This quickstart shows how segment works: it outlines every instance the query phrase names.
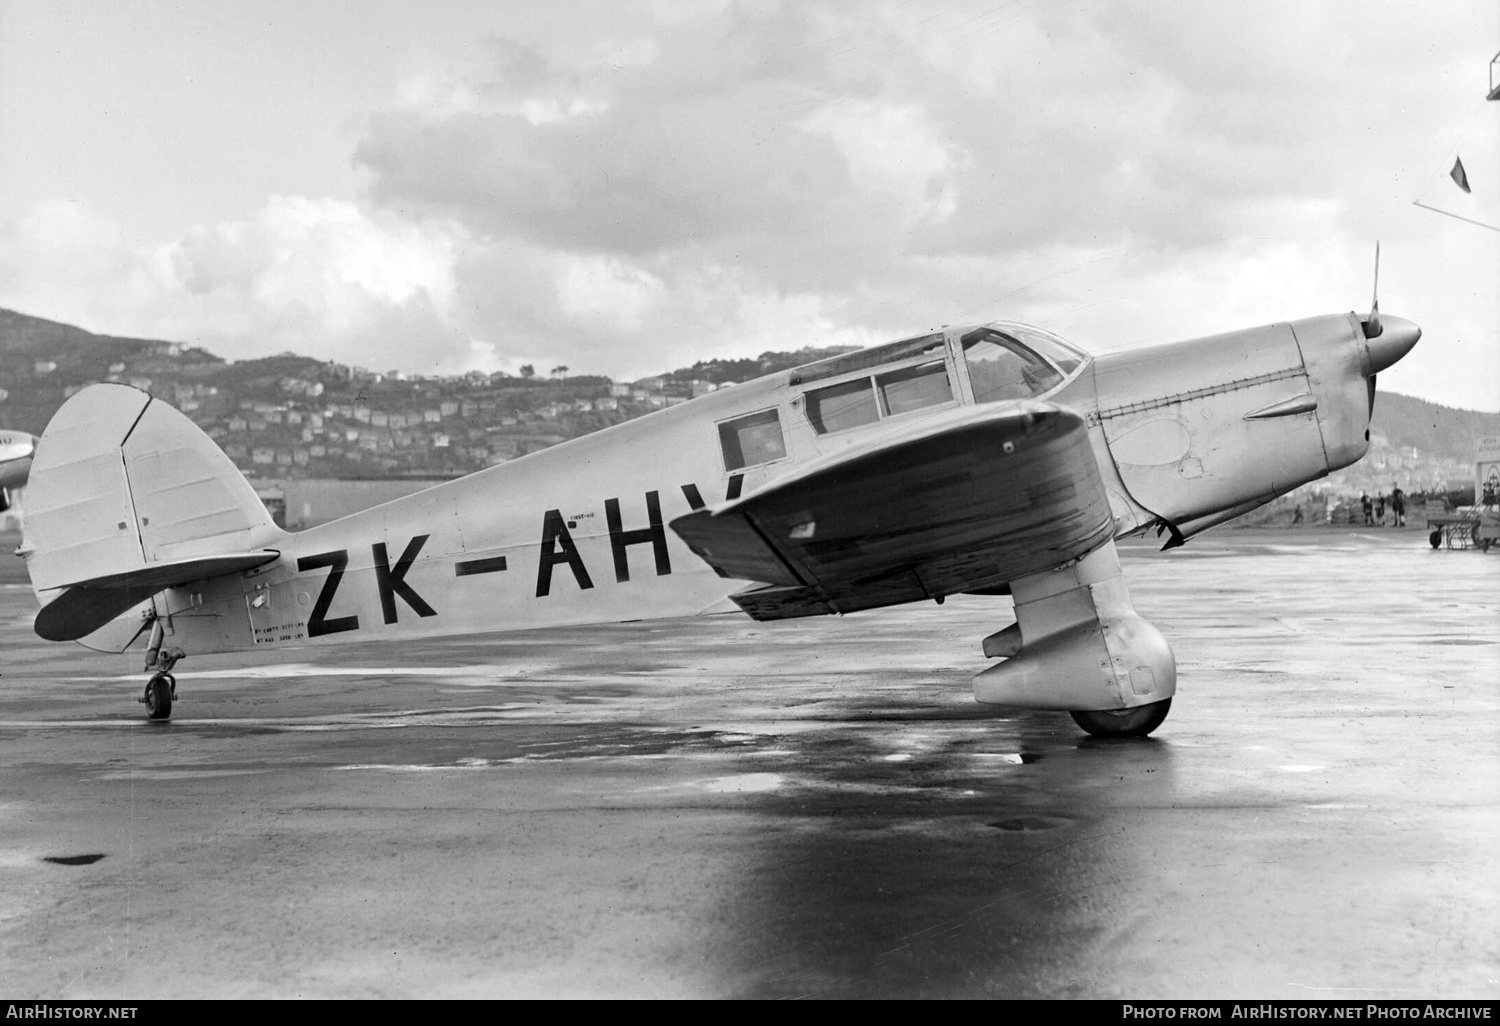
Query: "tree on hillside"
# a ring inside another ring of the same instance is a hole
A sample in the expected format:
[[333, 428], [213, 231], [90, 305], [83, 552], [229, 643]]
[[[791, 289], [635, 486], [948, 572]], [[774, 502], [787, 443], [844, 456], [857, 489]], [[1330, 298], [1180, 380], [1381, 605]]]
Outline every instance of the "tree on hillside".
[[534, 366], [530, 364], [520, 366], [519, 372], [521, 377], [529, 380], [535, 376], [535, 370]]
[[553, 368], [551, 372], [552, 376], [565, 380], [568, 372], [570, 368], [565, 365], [560, 365]]

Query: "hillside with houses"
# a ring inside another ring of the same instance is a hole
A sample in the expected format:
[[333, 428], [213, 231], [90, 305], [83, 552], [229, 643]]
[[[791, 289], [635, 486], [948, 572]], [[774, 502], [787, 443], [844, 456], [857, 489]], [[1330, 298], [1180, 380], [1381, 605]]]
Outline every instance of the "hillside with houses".
[[[40, 433], [61, 402], [94, 381], [121, 381], [165, 398], [201, 426], [243, 471], [253, 478], [430, 479], [460, 476], [702, 395], [720, 387], [845, 351], [839, 348], [768, 352], [756, 358], [702, 361], [692, 366], [626, 383], [556, 367], [544, 373], [525, 367], [520, 375], [472, 373], [459, 376], [433, 377], [378, 371], [291, 354], [230, 362], [202, 348], [177, 342], [111, 336], [0, 309], [0, 426]], [[1325, 492], [1387, 491], [1397, 482], [1408, 491], [1439, 491], [1471, 484], [1474, 439], [1500, 433], [1500, 414], [1457, 410], [1402, 395], [1383, 393], [1377, 398], [1368, 457], [1315, 486]]]
[[755, 360], [712, 361], [659, 376], [621, 383], [598, 375], [570, 375], [564, 366], [543, 375], [524, 367], [520, 375], [472, 373], [460, 376], [430, 377], [383, 372], [291, 354], [233, 362], [181, 343], [97, 335], [70, 326], [0, 309], [0, 425], [39, 434], [61, 403], [93, 381], [123, 382], [168, 400], [207, 432], [242, 470], [254, 477], [301, 478], [437, 478], [458, 476], [706, 394], [727, 384], [844, 351], [837, 348], [766, 354]]

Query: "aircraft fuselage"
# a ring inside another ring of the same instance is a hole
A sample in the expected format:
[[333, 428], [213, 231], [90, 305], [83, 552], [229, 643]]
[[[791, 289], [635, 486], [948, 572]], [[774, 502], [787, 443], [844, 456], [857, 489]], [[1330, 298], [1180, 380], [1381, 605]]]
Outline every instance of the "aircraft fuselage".
[[[166, 592], [154, 599], [177, 644], [196, 653], [635, 620], [733, 610], [728, 597], [748, 584], [716, 576], [668, 527], [676, 517], [753, 491], [792, 470], [920, 418], [979, 402], [1034, 398], [1066, 406], [1084, 415], [1119, 537], [1163, 523], [1186, 535], [1245, 511], [1359, 458], [1368, 443], [1367, 353], [1355, 315], [1340, 315], [1089, 356], [1042, 332], [1016, 325], [955, 329], [772, 374], [299, 533], [267, 532], [252, 543], [281, 552], [265, 567]], [[113, 649], [138, 632], [125, 623], [84, 642]], [[1022, 367], [1001, 348], [996, 331], [1042, 359]]]

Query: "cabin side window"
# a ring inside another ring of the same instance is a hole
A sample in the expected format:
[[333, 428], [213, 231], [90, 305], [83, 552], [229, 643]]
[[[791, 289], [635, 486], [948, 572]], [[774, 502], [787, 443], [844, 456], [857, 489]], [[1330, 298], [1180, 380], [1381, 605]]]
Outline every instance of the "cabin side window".
[[876, 385], [880, 395], [882, 414], [892, 416], [949, 401], [953, 398], [945, 362], [935, 361], [930, 363], [889, 372], [876, 377]]
[[935, 360], [851, 380], [805, 392], [807, 417], [818, 434], [827, 434], [877, 422], [882, 419], [953, 401], [953, 392], [945, 360]]
[[847, 429], [875, 422], [879, 419], [870, 378], [861, 378], [810, 391], [806, 394], [807, 414], [816, 432], [820, 434]]
[[778, 411], [771, 409], [719, 423], [719, 433], [726, 471], [731, 472], [783, 458], [786, 452]]

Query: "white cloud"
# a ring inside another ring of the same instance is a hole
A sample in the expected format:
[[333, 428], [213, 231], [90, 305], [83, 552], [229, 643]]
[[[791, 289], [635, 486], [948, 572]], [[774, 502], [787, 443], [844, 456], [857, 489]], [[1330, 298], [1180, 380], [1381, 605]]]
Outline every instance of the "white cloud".
[[646, 317], [663, 299], [665, 292], [663, 283], [650, 274], [617, 259], [598, 256], [574, 256], [565, 259], [558, 284], [561, 313], [582, 325], [607, 325], [617, 331], [638, 331], [643, 325]]
[[[107, 215], [55, 201], [0, 227], [0, 302], [104, 330], [222, 341], [244, 354], [290, 349], [415, 370], [567, 363], [577, 372], [644, 373], [707, 357], [838, 341], [888, 339], [941, 323], [995, 316], [1042, 320], [1090, 345], [1212, 331], [1367, 305], [1370, 248], [1384, 241], [1383, 308], [1421, 322], [1427, 339], [1382, 382], [1464, 405], [1500, 408], [1496, 233], [1412, 207], [1415, 198], [1491, 224], [1500, 142], [1481, 94], [1486, 40], [1500, 30], [1500, 8], [1418, 5], [1371, 12], [1345, 0], [1248, 4], [1087, 3], [661, 3], [601, 7], [596, 19], [513, 20], [518, 38], [479, 38], [463, 53], [439, 52], [388, 88], [385, 106], [360, 118], [353, 158], [369, 185], [359, 203], [281, 196], [148, 248], [129, 245]], [[1477, 193], [1464, 197], [1445, 177], [1460, 150]]]
[[[191, 339], [231, 357], [261, 356], [289, 349], [382, 366], [418, 353], [423, 360], [448, 361], [468, 351], [467, 338], [455, 337], [449, 311], [455, 291], [456, 230], [408, 222], [386, 213], [368, 215], [349, 202], [277, 196], [249, 219], [193, 228], [178, 242], [150, 248], [130, 248], [113, 220], [75, 203], [40, 203], [0, 230], [1, 302], [40, 315], [68, 319], [108, 333]], [[424, 352], [406, 333], [441, 349]]]
[[804, 122], [809, 129], [829, 134], [848, 163], [854, 185], [872, 196], [893, 203], [901, 219], [910, 222], [941, 221], [953, 215], [958, 202], [950, 171], [965, 159], [960, 148], [943, 143], [924, 111], [915, 105], [894, 105], [865, 102], [853, 102], [819, 109]]

